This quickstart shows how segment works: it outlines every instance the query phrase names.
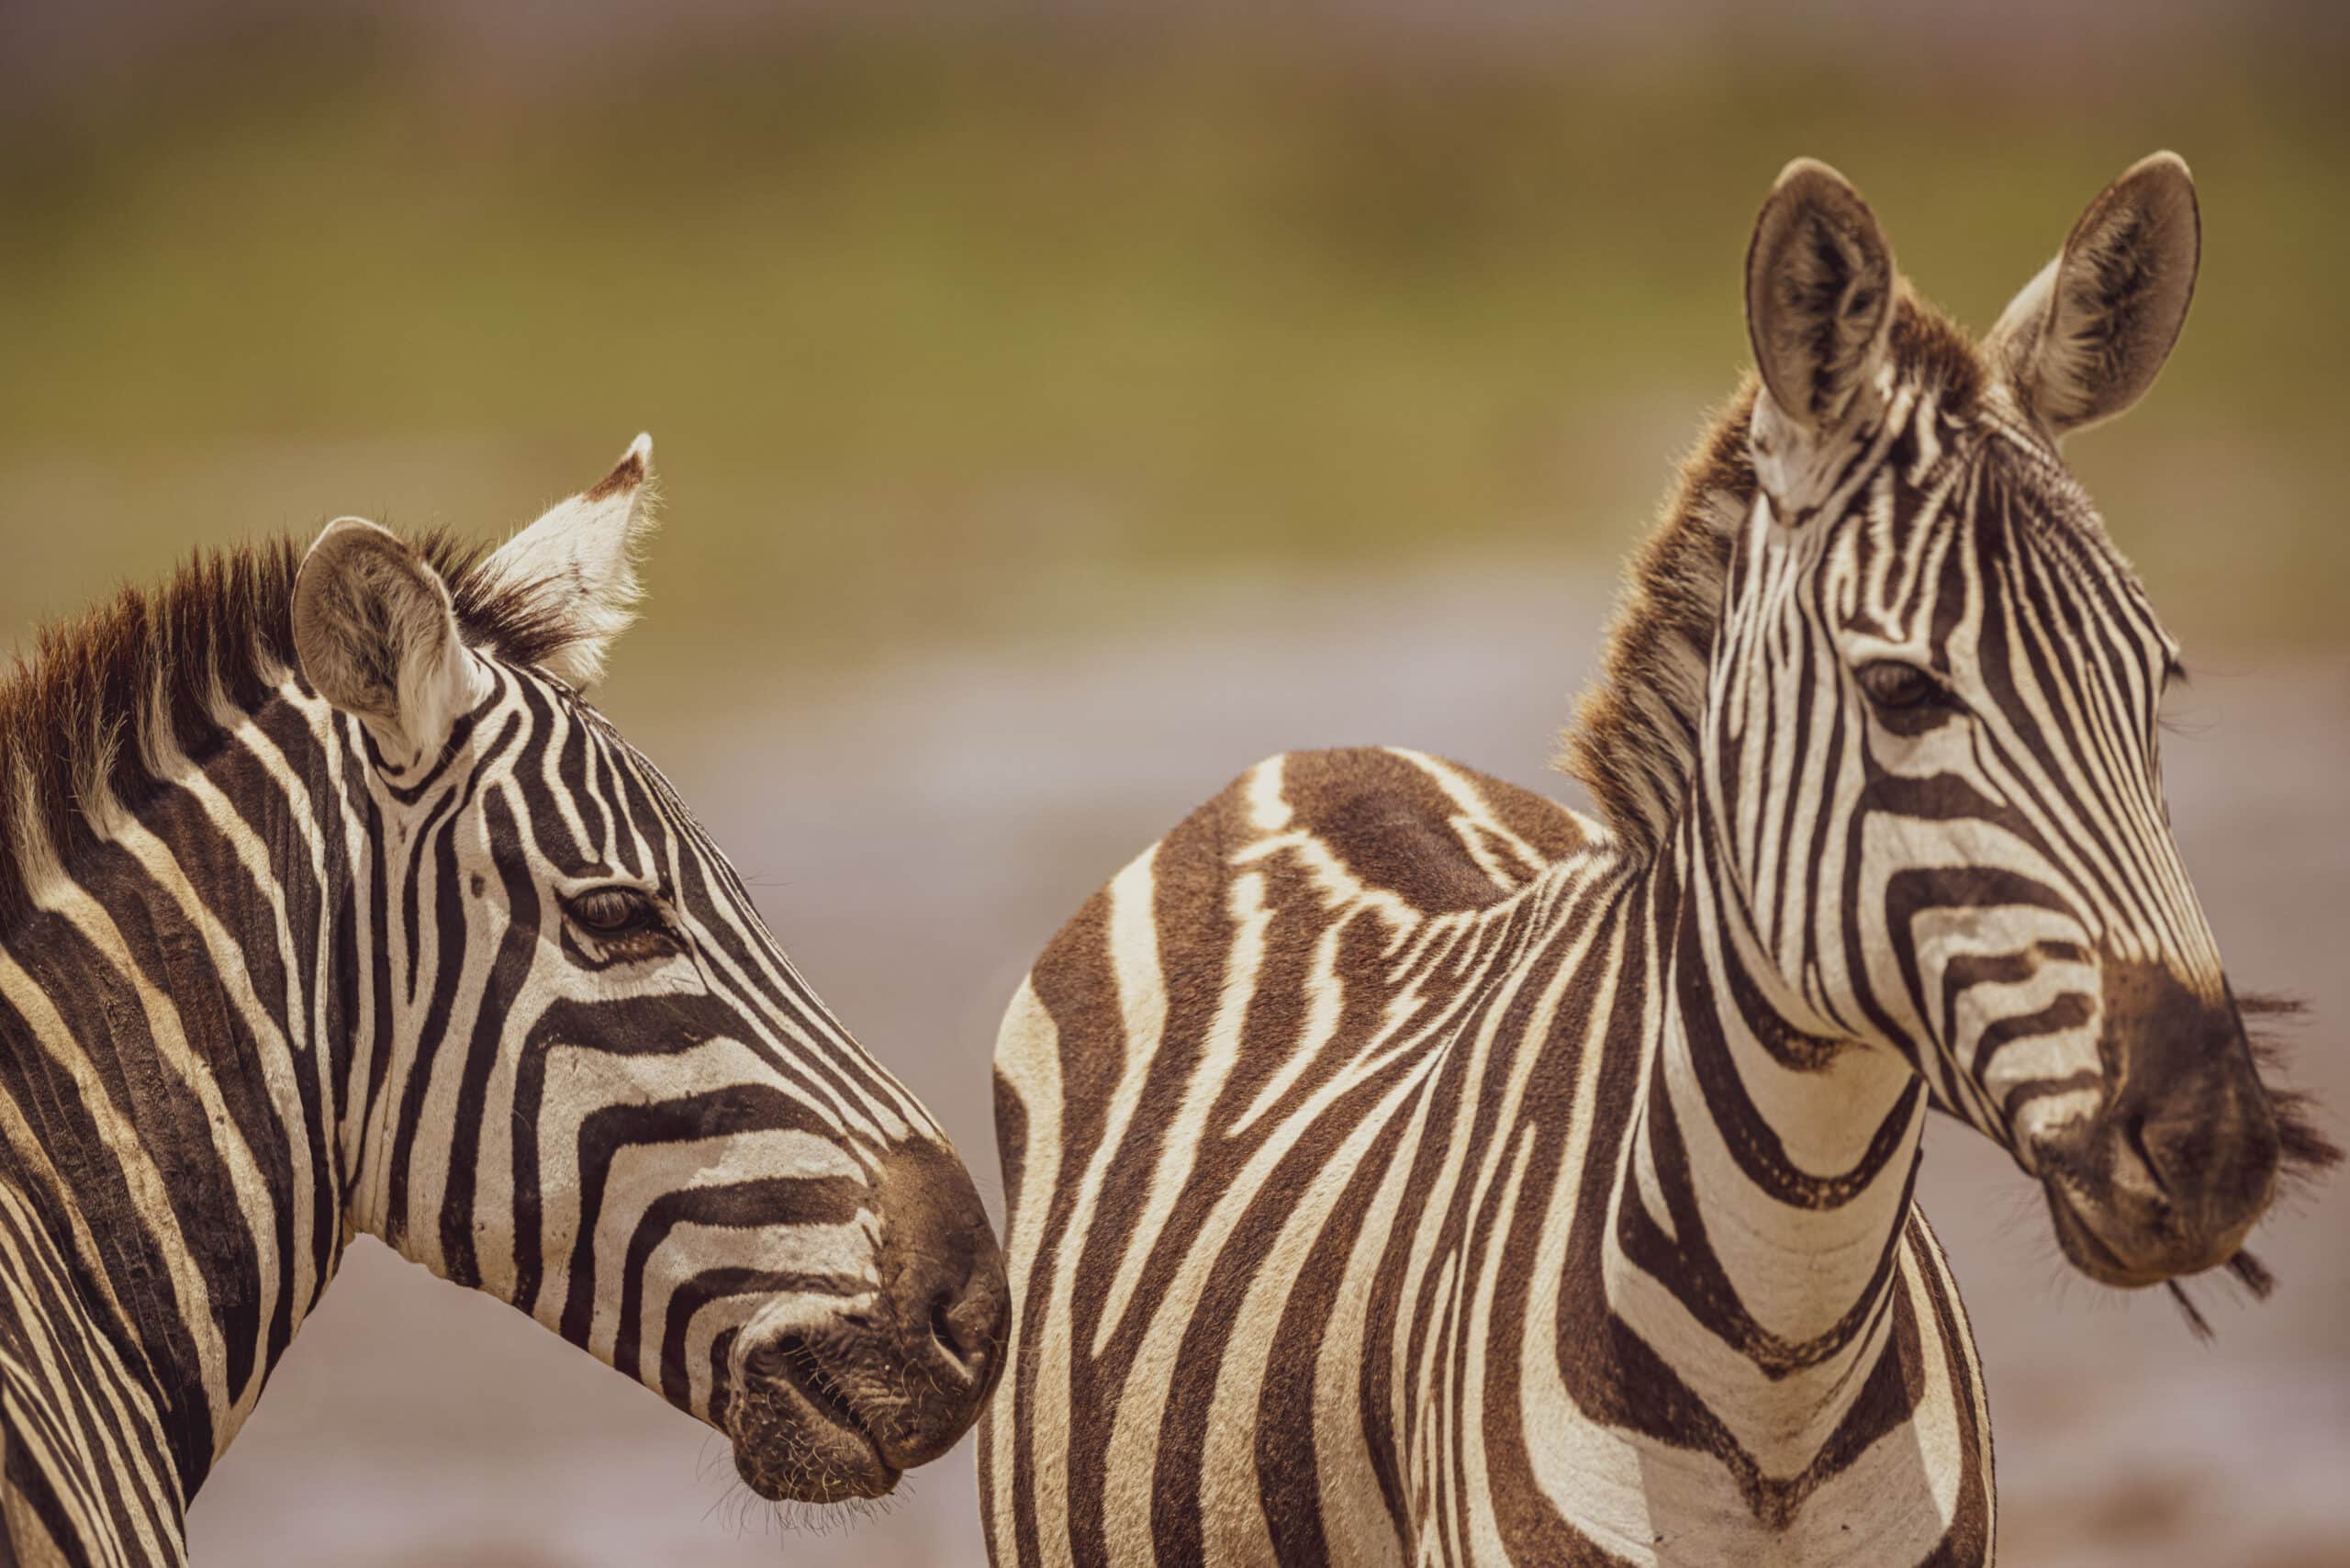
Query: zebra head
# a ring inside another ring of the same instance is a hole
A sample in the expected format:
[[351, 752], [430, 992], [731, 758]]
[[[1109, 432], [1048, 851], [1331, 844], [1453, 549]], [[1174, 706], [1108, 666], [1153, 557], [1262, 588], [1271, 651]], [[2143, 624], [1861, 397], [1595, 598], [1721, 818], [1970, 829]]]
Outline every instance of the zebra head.
[[1008, 1307], [998, 1252], [969, 1177], [931, 1114], [861, 1049], [794, 969], [729, 864], [656, 769], [581, 697], [632, 610], [635, 554], [650, 525], [650, 443], [641, 437], [610, 476], [552, 510], [489, 557], [442, 577], [426, 554], [375, 524], [346, 519], [327, 528], [304, 561], [295, 591], [294, 635], [303, 671], [359, 757], [347, 790], [375, 830], [382, 891], [367, 1029], [341, 1129], [350, 1218], [446, 1278], [495, 1294], [729, 1435], [742, 1477], [763, 1496], [822, 1502], [887, 1493], [903, 1470], [939, 1456], [966, 1430], [993, 1383]]
[[1744, 452], [1717, 460], [1751, 467], [1752, 506], [1722, 524], [1736, 533], [1698, 745], [1707, 823], [1756, 946], [1750, 970], [1784, 988], [1777, 1010], [1801, 1031], [1898, 1049], [1925, 1080], [1935, 1103], [1998, 1140], [2042, 1182], [2063, 1249], [2078, 1270], [2110, 1284], [2143, 1286], [2231, 1260], [2273, 1194], [2281, 1139], [2214, 942], [2169, 830], [2158, 761], [2159, 709], [2178, 653], [2058, 450], [2059, 437], [2124, 410], [2149, 387], [2179, 332], [2196, 277], [2199, 240], [2196, 196], [2185, 163], [2161, 153], [2131, 168], [2087, 207], [2063, 247], [1979, 346], [1908, 293], [1871, 210], [1840, 174], [1808, 160], [1789, 165], [1762, 210], [1749, 253], [1745, 305], [1760, 375]]

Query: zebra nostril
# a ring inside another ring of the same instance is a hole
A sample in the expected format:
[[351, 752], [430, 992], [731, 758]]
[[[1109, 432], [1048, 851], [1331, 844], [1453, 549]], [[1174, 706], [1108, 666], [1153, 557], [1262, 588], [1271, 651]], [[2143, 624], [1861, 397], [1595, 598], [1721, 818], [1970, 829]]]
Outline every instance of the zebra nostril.
[[766, 1381], [782, 1377], [789, 1367], [800, 1343], [794, 1336], [785, 1338], [753, 1347], [744, 1361], [744, 1369], [755, 1380]]
[[967, 1361], [967, 1352], [953, 1319], [954, 1293], [943, 1287], [934, 1294], [930, 1315], [930, 1329], [934, 1341], [959, 1367]]
[[897, 1434], [910, 1463], [936, 1455], [966, 1431], [998, 1379], [1010, 1330], [1011, 1302], [995, 1239], [969, 1179], [943, 1145], [909, 1144], [892, 1151], [880, 1172], [876, 1207], [884, 1216], [879, 1270], [883, 1282], [873, 1311], [879, 1352], [893, 1356], [905, 1375], [908, 1405]]
[[2147, 1143], [2145, 1120], [2142, 1112], [2132, 1110], [2122, 1118], [2121, 1131], [2125, 1145], [2145, 1169], [2156, 1191], [2165, 1197], [2171, 1196], [2171, 1186], [2163, 1168]]
[[984, 1262], [967, 1271], [939, 1269], [934, 1264], [921, 1268], [901, 1296], [905, 1352], [919, 1363], [927, 1364], [938, 1388], [984, 1392], [994, 1380], [999, 1350], [1008, 1331], [1009, 1301], [999, 1270]]

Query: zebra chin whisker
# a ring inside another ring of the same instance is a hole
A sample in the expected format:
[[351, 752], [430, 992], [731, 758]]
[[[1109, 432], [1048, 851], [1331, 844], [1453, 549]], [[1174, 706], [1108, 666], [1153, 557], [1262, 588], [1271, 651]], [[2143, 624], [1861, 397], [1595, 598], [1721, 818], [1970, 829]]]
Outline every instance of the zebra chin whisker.
[[[2239, 1249], [2223, 1266], [2226, 1272], [2241, 1284], [2255, 1301], [2266, 1301], [2274, 1292], [2277, 1282], [2275, 1275], [2251, 1251]], [[2196, 1339], [2209, 1343], [2216, 1339], [2216, 1330], [2188, 1292], [2185, 1282], [2176, 1279], [2165, 1282], [2166, 1290]]]
[[756, 1519], [760, 1535], [826, 1538], [845, 1535], [896, 1513], [901, 1498], [911, 1494], [911, 1485], [902, 1480], [894, 1493], [879, 1497], [845, 1497], [826, 1503], [792, 1498], [768, 1499], [760, 1496], [739, 1479], [711, 1503], [704, 1517], [724, 1513], [723, 1529], [738, 1538], [750, 1534]]
[[2277, 1282], [2274, 1274], [2249, 1250], [2240, 1250], [2228, 1260], [2226, 1268], [2256, 1299], [2265, 1300], [2273, 1293]]
[[2166, 1282], [2166, 1290], [2186, 1321], [2190, 1331], [2197, 1339], [2208, 1342], [2216, 1338], [2209, 1320], [2199, 1309], [2180, 1282], [2175, 1280]]

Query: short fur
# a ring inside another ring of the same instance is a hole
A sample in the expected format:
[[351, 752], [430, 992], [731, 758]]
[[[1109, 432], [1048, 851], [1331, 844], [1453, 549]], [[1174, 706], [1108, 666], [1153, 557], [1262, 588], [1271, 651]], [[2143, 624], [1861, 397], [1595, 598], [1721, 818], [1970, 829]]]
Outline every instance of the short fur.
[[[1597, 796], [1612, 833], [1458, 765], [1408, 752], [1291, 753], [1265, 760], [1124, 868], [1055, 938], [1006, 1013], [995, 1062], [1014, 1313], [1010, 1371], [979, 1432], [981, 1506], [999, 1568], [1143, 1563], [1990, 1563], [1997, 1529], [1990, 1410], [1956, 1282], [1915, 1200], [1928, 1110], [1963, 1116], [2042, 1182], [2065, 1254], [2088, 1277], [2121, 1286], [2179, 1280], [2223, 1263], [2255, 1293], [2270, 1276], [2239, 1247], [2275, 1189], [2333, 1157], [2302, 1102], [2257, 1077], [2212, 939], [2164, 821], [2153, 729], [2171, 642], [2011, 377], [1897, 283], [1890, 251], [1856, 191], [1826, 167], [1798, 161], [1772, 191], [1749, 254], [1747, 301], [1760, 374], [1711, 427], [1637, 559], [1566, 766]], [[2097, 408], [2152, 364], [2091, 354], [2077, 387]], [[2143, 346], [2129, 285], [2100, 341]], [[2094, 889], [2053, 864], [2076, 854], [2126, 868]]]
[[[225, 551], [199, 553], [158, 589], [126, 587], [112, 599], [76, 619], [44, 626], [0, 684], [0, 844], [13, 853], [0, 853], [0, 924], [15, 920], [25, 909], [40, 866], [67, 857], [107, 812], [137, 810], [175, 753], [202, 765], [234, 712], [257, 707], [286, 672], [297, 669], [290, 610], [302, 546], [282, 539]], [[416, 541], [420, 553], [452, 588], [459, 624], [470, 644], [511, 663], [540, 665], [559, 653], [571, 638], [537, 582], [487, 582], [476, 570], [483, 550], [436, 532]]]
[[[642, 437], [609, 479], [556, 505], [491, 555], [341, 519], [303, 554], [287, 542], [201, 555], [156, 590], [126, 589], [90, 615], [43, 632], [0, 680], [0, 1562], [185, 1564], [185, 1512], [358, 1234], [371, 1234], [442, 1277], [508, 1302], [729, 1438], [738, 1475], [759, 1496], [815, 1502], [876, 1497], [958, 1439], [993, 1381], [1007, 1307], [979, 1199], [934, 1119], [854, 1041], [789, 964], [735, 873], [659, 773], [576, 694], [630, 614], [651, 464]], [[602, 1215], [650, 1215], [661, 1245], [617, 1244]]]
[[[1753, 501], [1756, 482], [1747, 443], [1760, 383], [1751, 375], [1682, 464], [1681, 476], [1647, 537], [1635, 552], [1607, 634], [1599, 678], [1581, 699], [1558, 766], [1590, 791], [1610, 830], [1638, 855], [1652, 856], [1678, 814], [1695, 759], [1706, 681], [1733, 543]], [[1949, 407], [1960, 409], [1982, 396], [1988, 375], [1966, 333], [1910, 290], [1905, 280], [1899, 286], [1889, 343], [1897, 375], [1938, 384]]]

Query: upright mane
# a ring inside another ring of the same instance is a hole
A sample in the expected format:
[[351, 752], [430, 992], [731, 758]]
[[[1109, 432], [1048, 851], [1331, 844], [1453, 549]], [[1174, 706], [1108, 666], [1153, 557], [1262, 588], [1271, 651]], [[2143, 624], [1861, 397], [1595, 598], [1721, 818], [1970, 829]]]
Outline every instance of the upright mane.
[[[294, 540], [279, 539], [228, 550], [198, 552], [160, 588], [128, 586], [79, 617], [44, 625], [0, 678], [0, 931], [22, 915], [47, 868], [68, 859], [117, 812], [135, 812], [179, 767], [205, 762], [239, 715], [255, 711], [297, 666], [290, 607], [302, 549]], [[450, 588], [467, 643], [515, 663], [538, 664], [563, 646], [565, 633], [548, 613], [542, 583], [508, 581], [476, 570], [484, 549], [435, 532], [413, 543]]]
[[[1606, 636], [1600, 674], [1581, 698], [1557, 766], [1588, 789], [1607, 825], [1635, 854], [1652, 855], [1672, 829], [1695, 762], [1713, 644], [1722, 614], [1731, 552], [1754, 499], [1755, 479], [1747, 442], [1759, 384], [1751, 372], [1690, 452], [1648, 535], [1632, 554]], [[1980, 398], [1987, 375], [1969, 336], [1913, 293], [1903, 282], [1892, 324], [1890, 344], [1897, 377], [1937, 385], [1949, 407], [1961, 410]]]

